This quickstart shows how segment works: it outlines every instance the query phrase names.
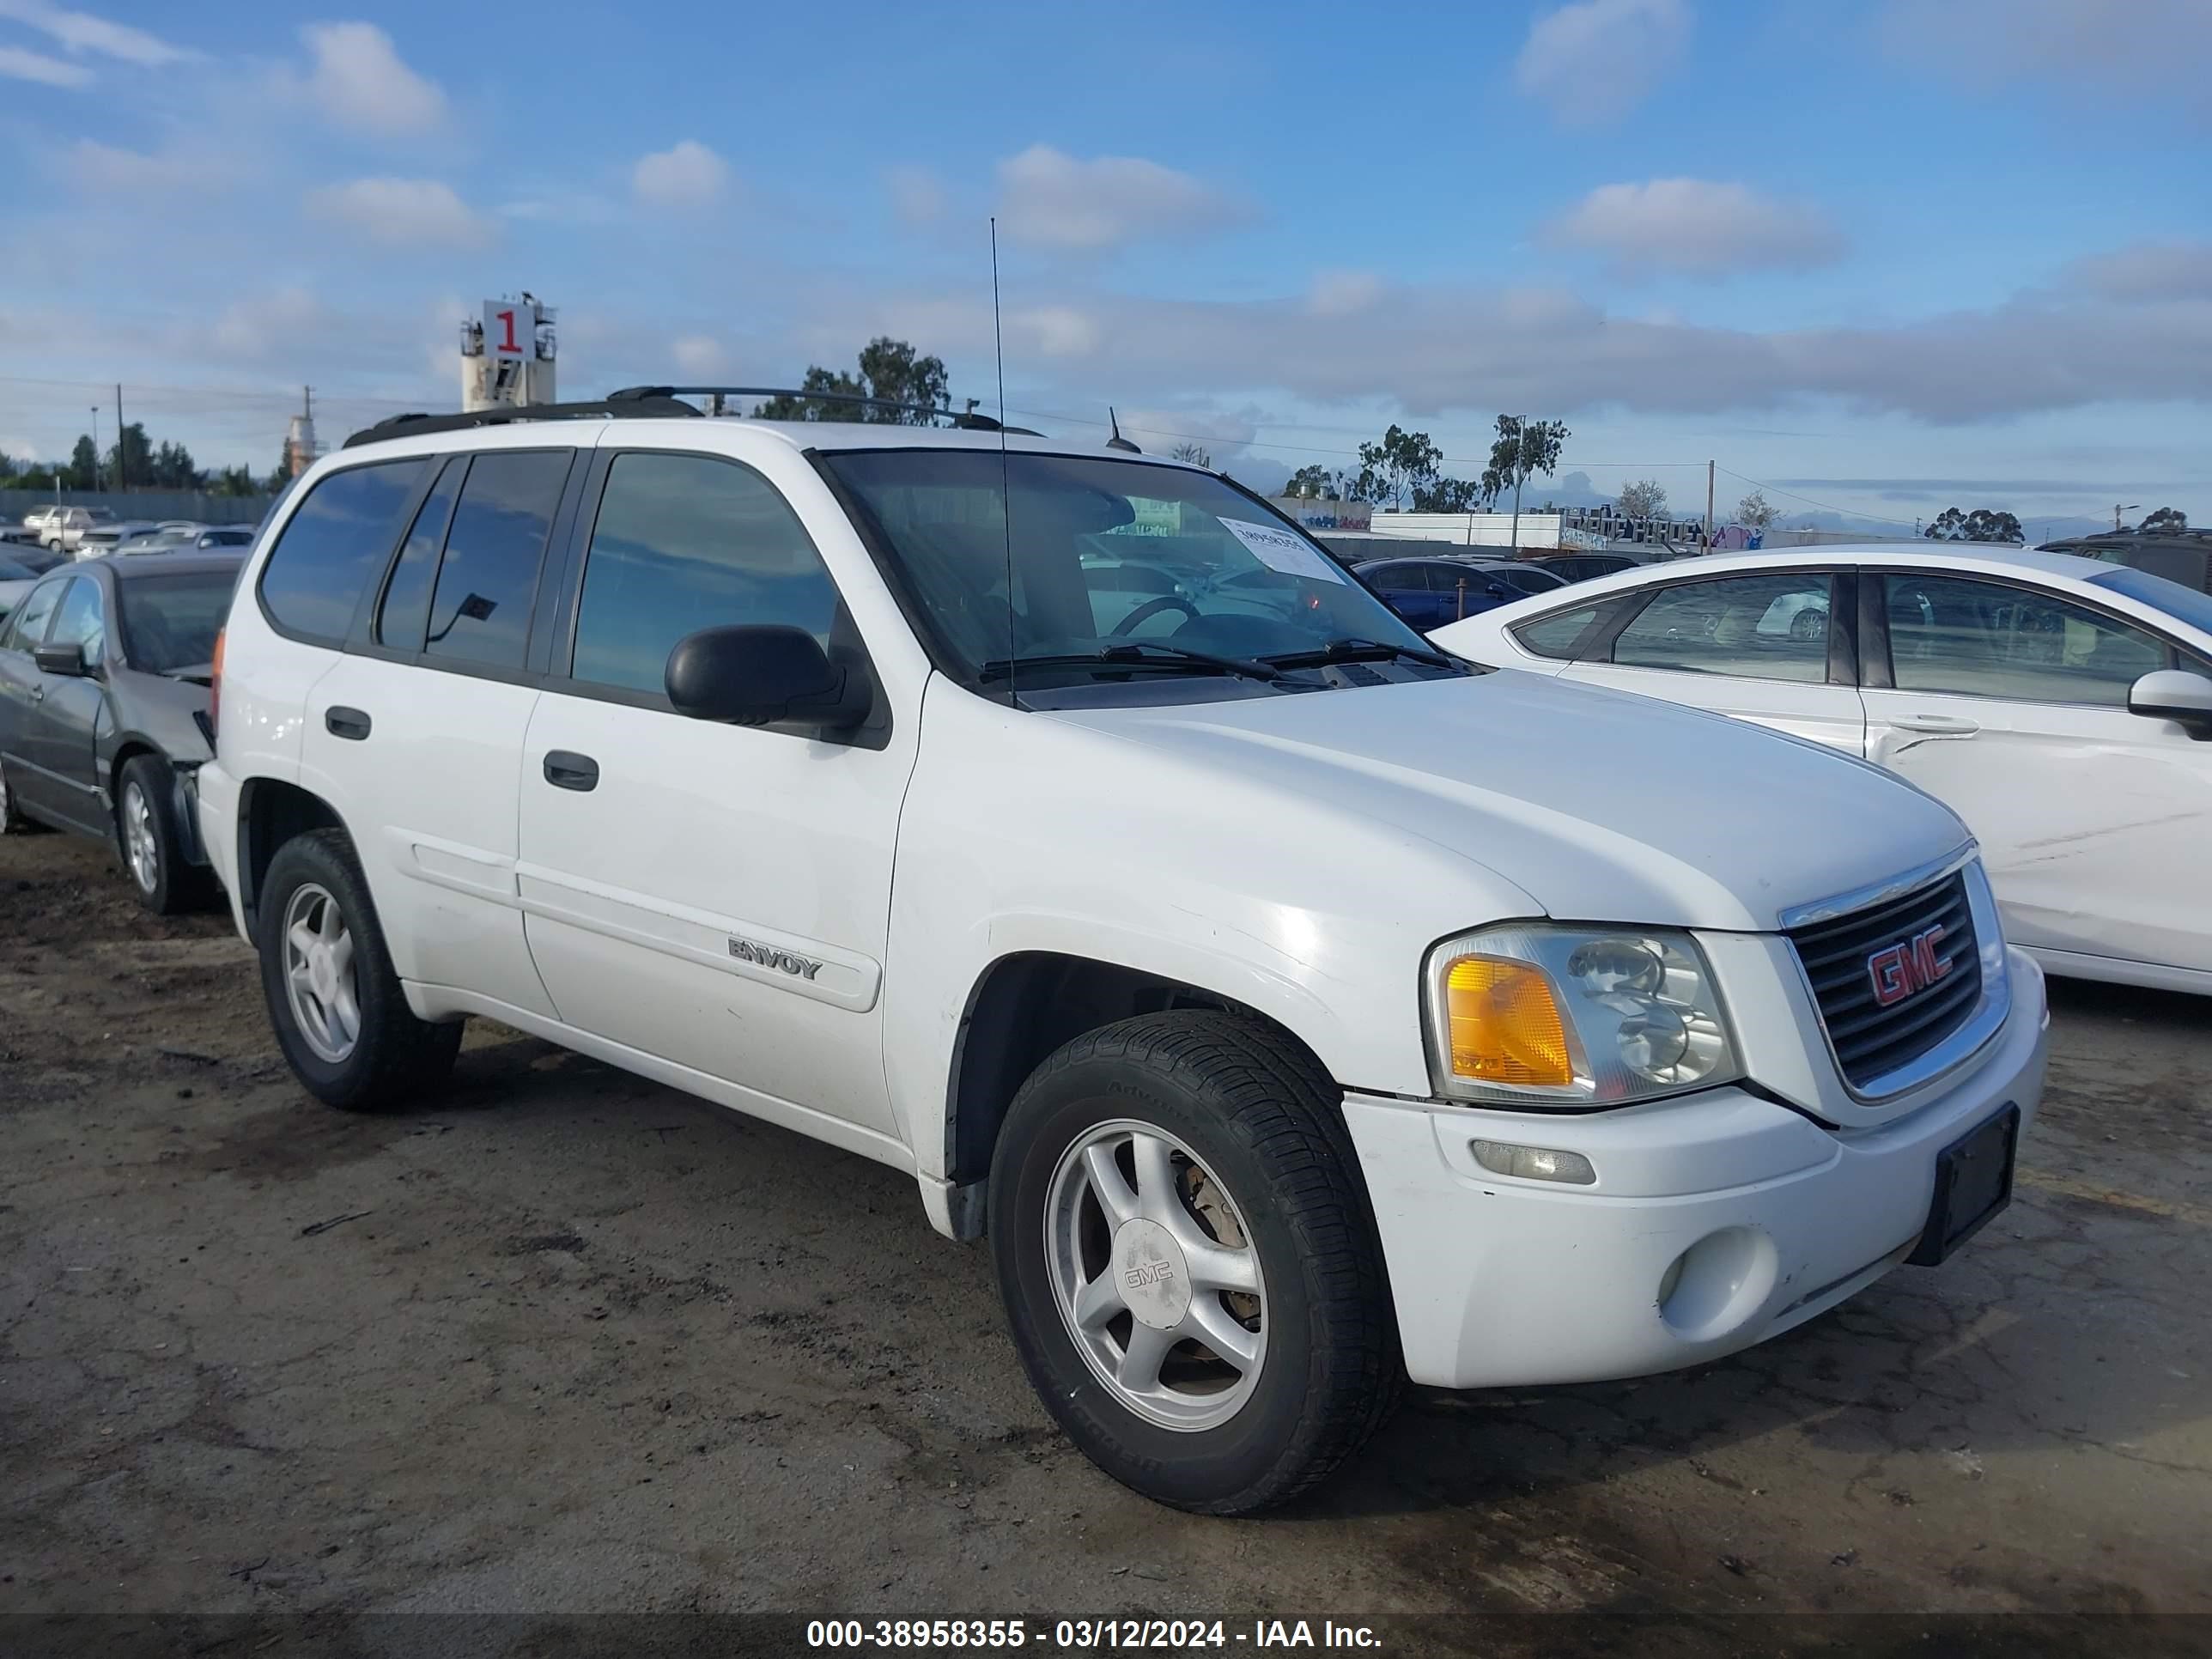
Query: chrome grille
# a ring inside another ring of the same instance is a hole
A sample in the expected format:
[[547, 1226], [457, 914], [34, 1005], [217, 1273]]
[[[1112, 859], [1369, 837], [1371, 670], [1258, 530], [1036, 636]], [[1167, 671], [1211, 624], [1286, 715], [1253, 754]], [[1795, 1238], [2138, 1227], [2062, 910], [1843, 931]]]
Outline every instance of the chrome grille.
[[[1810, 984], [1837, 1060], [1848, 1083], [1861, 1089], [1917, 1059], [1959, 1029], [1975, 1012], [1982, 989], [1978, 948], [1963, 872], [1957, 872], [1900, 897], [1835, 919], [1791, 929], [1788, 933]], [[1942, 930], [1933, 953], [1949, 961], [1949, 970], [1923, 984], [1912, 960], [1913, 943], [1939, 927]], [[1877, 963], [1883, 953], [1901, 948], [1905, 962]]]

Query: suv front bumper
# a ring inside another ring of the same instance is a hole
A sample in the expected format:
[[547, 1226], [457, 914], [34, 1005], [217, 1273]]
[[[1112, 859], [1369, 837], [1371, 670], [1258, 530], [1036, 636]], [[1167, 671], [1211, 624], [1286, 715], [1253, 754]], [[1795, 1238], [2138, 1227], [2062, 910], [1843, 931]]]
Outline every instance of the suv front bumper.
[[[2014, 1012], [1978, 1066], [1927, 1106], [1877, 1127], [1833, 1131], [1735, 1086], [1613, 1111], [1577, 1115], [1491, 1110], [1350, 1094], [1344, 1104], [1384, 1247], [1408, 1374], [1416, 1383], [1449, 1388], [1534, 1386], [1641, 1376], [1717, 1358], [1776, 1335], [1846, 1299], [1911, 1255], [1929, 1218], [1938, 1154], [2008, 1104], [2018, 1107], [2023, 1133], [2040, 1102], [2048, 1044], [2042, 972], [2016, 949], [2009, 952]], [[1578, 1152], [1596, 1170], [1595, 1185], [1573, 1186], [1494, 1175], [1475, 1161], [1476, 1139]]]

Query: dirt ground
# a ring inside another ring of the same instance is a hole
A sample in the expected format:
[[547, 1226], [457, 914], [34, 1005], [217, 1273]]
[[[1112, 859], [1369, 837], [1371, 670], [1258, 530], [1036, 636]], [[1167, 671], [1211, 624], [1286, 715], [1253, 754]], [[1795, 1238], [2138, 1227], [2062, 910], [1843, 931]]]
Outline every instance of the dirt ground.
[[861, 1616], [1175, 1613], [1435, 1616], [1437, 1623], [1549, 1612], [2212, 1613], [2211, 1019], [2203, 1001], [2074, 985], [2057, 988], [2051, 1087], [2009, 1211], [1942, 1270], [1903, 1269], [1835, 1313], [1729, 1362], [1647, 1381], [1510, 1395], [1419, 1395], [1352, 1470], [1285, 1514], [1243, 1522], [1195, 1519], [1147, 1504], [1097, 1475], [1048, 1425], [1006, 1343], [985, 1253], [933, 1235], [909, 1182], [884, 1169], [493, 1027], [474, 1027], [451, 1094], [402, 1115], [350, 1118], [308, 1101], [277, 1060], [249, 953], [216, 915], [165, 922], [141, 915], [100, 848], [49, 835], [0, 839], [0, 1612], [22, 1613], [759, 1611]]

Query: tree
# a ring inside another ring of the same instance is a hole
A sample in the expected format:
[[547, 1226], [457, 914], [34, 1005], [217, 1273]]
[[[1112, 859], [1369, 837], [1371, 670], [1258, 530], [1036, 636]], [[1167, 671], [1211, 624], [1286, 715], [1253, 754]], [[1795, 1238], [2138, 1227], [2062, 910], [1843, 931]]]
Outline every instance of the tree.
[[105, 464], [117, 488], [146, 485], [151, 479], [152, 453], [143, 422], [132, 422], [123, 428], [118, 442], [109, 447]]
[[2139, 532], [2148, 533], [2177, 533], [2187, 529], [2187, 519], [2185, 511], [2170, 507], [2160, 508], [2147, 515], [2138, 525]]
[[1406, 431], [1394, 423], [1388, 428], [1379, 442], [1363, 443], [1358, 452], [1362, 468], [1351, 486], [1353, 499], [1395, 510], [1437, 483], [1443, 453], [1425, 433]]
[[234, 465], [222, 470], [211, 477], [209, 487], [215, 495], [230, 497], [248, 497], [260, 493], [259, 485], [248, 466]]
[[[879, 336], [858, 353], [858, 375], [810, 365], [800, 384], [801, 393], [842, 393], [835, 399], [781, 394], [756, 406], [754, 417], [785, 421], [829, 421], [922, 425], [933, 424], [937, 414], [950, 410], [949, 381], [944, 361], [935, 356], [918, 356], [910, 343]], [[879, 408], [843, 400], [854, 396], [921, 407], [908, 409]]]
[[1736, 521], [1748, 529], [1763, 530], [1770, 526], [1778, 516], [1777, 509], [1768, 502], [1760, 490], [1755, 489], [1739, 501], [1735, 513]]
[[1497, 438], [1480, 484], [1486, 497], [1494, 501], [1510, 483], [1514, 494], [1514, 520], [1510, 544], [1517, 551], [1517, 536], [1522, 488], [1528, 478], [1540, 473], [1548, 477], [1555, 470], [1565, 440], [1572, 434], [1564, 422], [1553, 421], [1525, 422], [1522, 417], [1502, 414], [1496, 420]]
[[99, 488], [100, 480], [100, 462], [93, 438], [88, 434], [80, 434], [73, 448], [68, 471], [69, 483], [64, 487], [78, 490], [92, 490]]
[[1948, 508], [1926, 526], [1923, 533], [1926, 538], [1946, 541], [2021, 544], [2025, 535], [2017, 518], [2012, 513], [1978, 507], [1968, 514], [1954, 507]]
[[[192, 490], [204, 488], [207, 477], [196, 465], [186, 447], [164, 441], [155, 448], [143, 482], [159, 488], [179, 490]], [[142, 482], [138, 474], [132, 474], [134, 483]]]
[[1176, 445], [1170, 452], [1170, 459], [1211, 469], [1213, 464], [1209, 452], [1201, 445], [1194, 441], [1184, 441]]
[[1344, 481], [1342, 473], [1333, 474], [1321, 465], [1309, 465], [1295, 471], [1286, 483], [1282, 492], [1287, 497], [1316, 500], [1340, 500]]
[[1486, 507], [1488, 501], [1479, 481], [1440, 476], [1431, 485], [1416, 487], [1413, 493], [1413, 509], [1417, 512], [1450, 513], [1474, 512]]
[[1617, 509], [1621, 515], [1632, 520], [1649, 519], [1663, 515], [1667, 503], [1667, 493], [1663, 486], [1655, 480], [1645, 479], [1632, 482], [1624, 486], [1617, 500]]

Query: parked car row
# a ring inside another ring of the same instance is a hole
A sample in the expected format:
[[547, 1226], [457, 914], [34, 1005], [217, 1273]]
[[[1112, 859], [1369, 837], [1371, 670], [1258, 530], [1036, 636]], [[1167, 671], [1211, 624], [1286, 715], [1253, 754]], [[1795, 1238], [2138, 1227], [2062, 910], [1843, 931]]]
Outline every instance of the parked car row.
[[1403, 621], [1426, 630], [1563, 586], [1636, 567], [1636, 561], [1623, 556], [1565, 553], [1512, 559], [1469, 554], [1371, 558], [1347, 567]]
[[1977, 835], [2010, 937], [2056, 973], [2212, 994], [2212, 885], [2204, 878], [2204, 849], [2212, 823], [2212, 597], [2132, 564], [1962, 543], [1931, 550], [1877, 544], [1724, 556], [1637, 571], [1550, 598], [1504, 605], [1436, 630], [1436, 641], [1477, 661], [1693, 705], [1784, 731], [1872, 762], [1927, 790], [1958, 811]]
[[[438, 1085], [469, 1017], [485, 1016], [904, 1170], [939, 1231], [988, 1239], [1017, 1350], [1050, 1413], [1100, 1468], [1164, 1503], [1224, 1514], [1278, 1504], [1328, 1474], [1382, 1422], [1401, 1383], [1516, 1387], [1637, 1375], [1719, 1358], [1820, 1315], [1899, 1265], [1939, 1263], [2002, 1207], [2045, 1066], [2042, 970], [2006, 943], [1973, 839], [1952, 811], [1896, 776], [1771, 732], [1606, 690], [1486, 669], [1431, 646], [1265, 502], [1200, 468], [998, 433], [708, 419], [644, 391], [532, 420], [396, 419], [315, 464], [251, 550], [218, 647], [214, 757], [182, 771], [237, 929], [256, 948], [273, 1030], [304, 1088], [348, 1109], [403, 1105]], [[88, 692], [85, 632], [40, 585], [0, 653]], [[125, 556], [77, 572], [134, 641], [133, 585], [174, 559]], [[59, 767], [28, 769], [18, 726], [0, 769], [58, 819]], [[1798, 648], [1838, 600], [1784, 611], [1758, 641]], [[114, 808], [115, 777], [67, 795], [85, 825]]]
[[0, 627], [0, 834], [38, 824], [100, 838], [115, 846], [142, 904], [156, 912], [173, 912], [207, 897], [213, 889], [184, 789], [191, 771], [210, 757], [209, 710], [215, 647], [242, 562], [238, 554], [121, 555], [66, 565], [31, 580]]
[[20, 535], [46, 550], [87, 558], [121, 551], [204, 550], [251, 546], [256, 527], [244, 525], [213, 526], [194, 520], [119, 520], [109, 507], [54, 507], [39, 508], [23, 516]]

